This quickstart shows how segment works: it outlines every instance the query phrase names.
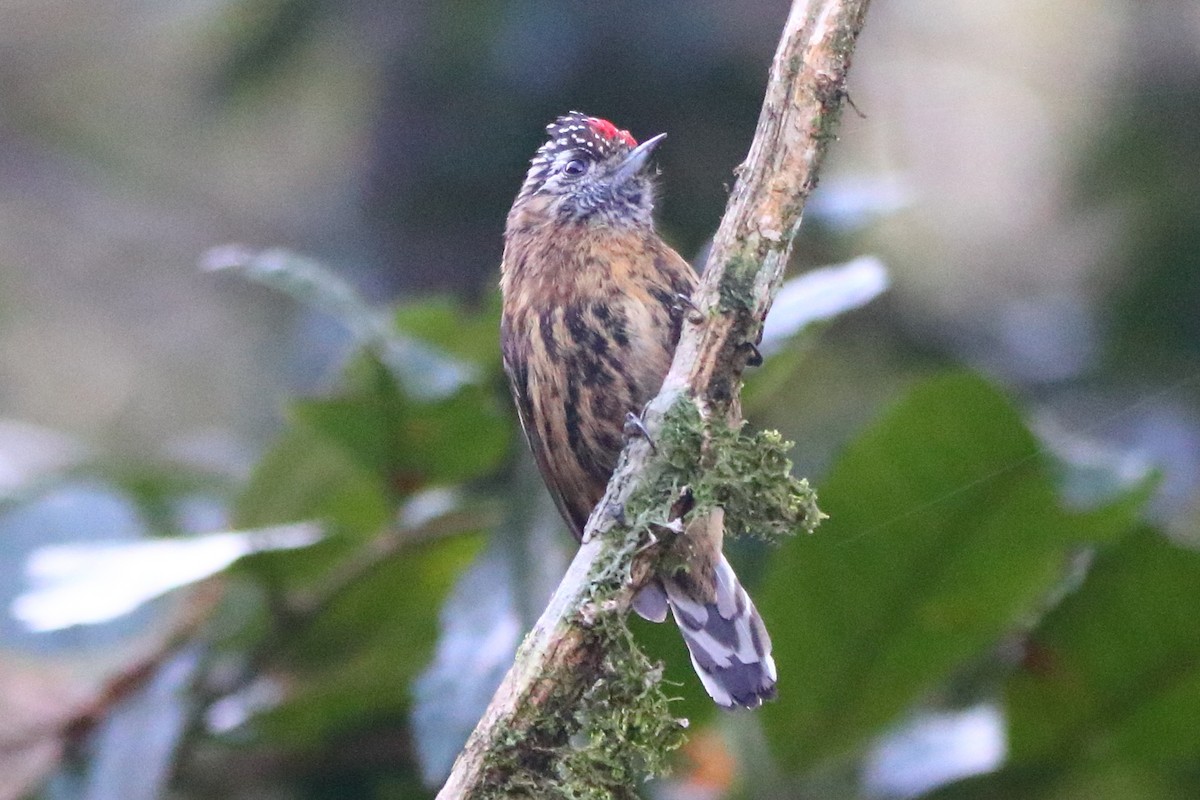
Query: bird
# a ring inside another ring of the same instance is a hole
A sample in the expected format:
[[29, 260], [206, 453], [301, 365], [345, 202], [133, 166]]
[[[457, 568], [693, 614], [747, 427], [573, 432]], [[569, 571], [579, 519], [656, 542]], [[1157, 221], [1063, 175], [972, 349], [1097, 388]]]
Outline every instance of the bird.
[[[577, 540], [606, 489], [633, 422], [662, 386], [680, 336], [683, 314], [699, 279], [689, 264], [657, 232], [653, 216], [657, 175], [650, 158], [666, 133], [641, 142], [608, 120], [573, 111], [546, 125], [547, 139], [536, 152], [506, 220], [501, 271], [501, 351], [520, 424], [550, 494]], [[657, 576], [634, 597], [633, 609], [647, 619], [662, 623], [670, 611], [682, 634], [693, 666], [710, 698], [724, 708], [754, 708], [775, 697], [777, 676], [768, 633], [755, 606], [722, 553], [723, 511], [719, 507], [688, 523], [687, 569]]]

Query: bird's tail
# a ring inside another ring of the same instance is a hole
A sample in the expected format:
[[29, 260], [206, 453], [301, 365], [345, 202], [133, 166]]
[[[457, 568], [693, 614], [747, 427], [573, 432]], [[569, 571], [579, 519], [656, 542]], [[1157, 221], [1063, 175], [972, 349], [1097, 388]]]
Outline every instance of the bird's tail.
[[743, 707], [754, 708], [775, 697], [777, 674], [771, 651], [771, 643], [764, 624], [752, 601], [738, 580], [723, 554], [716, 565], [716, 593], [712, 599], [696, 597], [689, 582], [681, 582], [673, 578], [664, 580], [663, 584], [673, 615], [688, 648], [692, 663], [706, 690], [716, 703], [727, 708]]
[[[684, 638], [695, 670], [706, 690], [716, 703], [727, 708], [754, 708], [775, 697], [777, 675], [769, 637], [760, 615], [723, 554], [717, 549], [708, 569], [689, 570], [648, 585], [636, 596], [634, 605], [639, 614], [654, 621], [664, 621], [668, 606]], [[722, 522], [719, 516], [712, 522], [719, 526]]]

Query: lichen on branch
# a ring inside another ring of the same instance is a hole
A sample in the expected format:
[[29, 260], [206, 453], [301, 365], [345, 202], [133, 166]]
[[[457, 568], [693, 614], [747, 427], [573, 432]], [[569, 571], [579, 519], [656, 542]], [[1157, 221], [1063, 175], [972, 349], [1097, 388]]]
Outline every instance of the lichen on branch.
[[789, 453], [793, 446], [772, 429], [746, 433], [743, 420], [706, 416], [691, 398], [682, 397], [665, 413], [656, 443], [660, 455], [655, 466], [648, 469], [644, 483], [623, 507], [625, 523], [637, 529], [671, 525], [680, 512], [685, 519], [703, 516], [718, 506], [724, 509], [725, 534], [735, 537], [750, 537], [774, 543], [800, 531], [811, 533], [824, 516], [817, 507], [816, 494], [806, 480], [794, 477]]
[[571, 800], [607, 800], [639, 797], [636, 789], [650, 776], [665, 773], [670, 754], [682, 744], [686, 722], [673, 716], [661, 687], [661, 666], [651, 662], [634, 643], [630, 630], [621, 619], [606, 613], [590, 628], [584, 650], [600, 656], [596, 680], [580, 693], [570, 675], [549, 674], [544, 677], [552, 692], [531, 727], [507, 731], [497, 739], [484, 758], [484, 774], [488, 776], [473, 797], [499, 800], [512, 797], [567, 798]]
[[668, 413], [660, 439], [666, 464], [656, 484], [659, 496], [677, 495], [686, 487], [694, 515], [703, 515], [715, 507], [724, 508], [725, 532], [733, 537], [751, 537], [774, 543], [800, 531], [811, 533], [824, 516], [817, 507], [816, 494], [805, 479], [798, 479], [792, 473], [792, 463], [788, 455], [794, 444], [784, 440], [777, 431], [766, 429], [747, 434], [743, 420], [705, 419], [695, 404], [680, 402]]

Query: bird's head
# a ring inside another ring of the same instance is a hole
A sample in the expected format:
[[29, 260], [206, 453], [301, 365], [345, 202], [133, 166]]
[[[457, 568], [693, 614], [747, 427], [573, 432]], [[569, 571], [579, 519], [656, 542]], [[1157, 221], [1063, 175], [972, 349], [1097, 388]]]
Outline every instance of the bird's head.
[[547, 126], [548, 140], [536, 152], [515, 206], [536, 205], [544, 212], [562, 221], [595, 221], [603, 224], [626, 225], [649, 225], [652, 221], [655, 175], [648, 168], [651, 153], [667, 134], [660, 134], [639, 144], [628, 131], [619, 129], [609, 121], [571, 111]]

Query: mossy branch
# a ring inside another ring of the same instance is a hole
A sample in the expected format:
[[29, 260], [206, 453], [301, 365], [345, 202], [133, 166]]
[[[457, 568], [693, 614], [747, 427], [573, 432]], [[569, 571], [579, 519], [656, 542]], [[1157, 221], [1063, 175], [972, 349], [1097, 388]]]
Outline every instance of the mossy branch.
[[852, 51], [863, 23], [869, 0], [795, 0], [774, 58], [755, 137], [728, 204], [670, 370], [643, 420], [657, 448], [638, 438], [627, 447], [605, 495], [588, 522], [585, 540], [553, 598], [517, 653], [516, 660], [456, 762], [438, 798], [555, 797], [636, 797], [635, 785], [662, 768], [671, 747], [681, 740], [681, 724], [671, 717], [656, 672], [631, 642], [624, 620], [634, 595], [670, 554], [648, 545], [647, 526], [671, 521], [684, 481], [698, 503], [706, 496], [727, 508], [738, 503], [738, 487], [720, 479], [750, 469], [755, 497], [778, 496], [772, 516], [776, 525], [811, 528], [819, 517], [806, 486], [792, 479], [779, 441], [740, 434], [737, 399], [743, 371], [782, 276], [807, 197], [816, 185], [818, 169], [839, 118]]

